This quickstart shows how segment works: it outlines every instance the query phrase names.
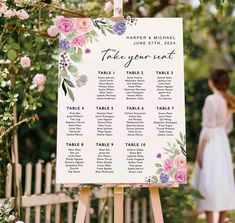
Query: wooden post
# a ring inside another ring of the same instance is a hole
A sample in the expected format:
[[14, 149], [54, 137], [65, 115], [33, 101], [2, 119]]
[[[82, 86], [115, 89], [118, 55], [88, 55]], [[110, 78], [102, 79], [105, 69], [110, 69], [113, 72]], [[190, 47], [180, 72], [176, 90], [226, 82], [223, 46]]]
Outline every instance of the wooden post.
[[[36, 182], [35, 183], [35, 194], [37, 195], [41, 194], [41, 190], [42, 178], [42, 166], [41, 162], [38, 162], [36, 165], [36, 171], [35, 178]], [[41, 207], [39, 206], [35, 206], [35, 223], [40, 223], [41, 221], [40, 217], [41, 215]]]
[[[14, 177], [14, 198], [15, 196], [14, 202], [15, 208], [17, 212], [18, 217], [20, 218], [21, 216], [21, 180], [19, 177], [19, 173], [17, 168], [19, 163], [18, 141], [18, 138], [17, 129], [14, 129], [12, 135], [13, 140], [12, 143], [12, 152], [11, 150], [13, 167]], [[11, 78], [11, 82], [12, 90], [13, 92], [15, 87], [16, 81], [16, 75], [14, 70], [12, 66], [10, 66]], [[14, 126], [17, 122], [17, 105], [15, 104], [12, 111], [14, 119], [13, 120], [13, 124]]]
[[124, 20], [123, 11], [123, 0], [114, 0], [113, 3], [114, 3], [113, 12], [113, 18], [112, 16], [113, 21], [119, 22], [117, 21], [122, 21]]
[[129, 194], [128, 193], [125, 199], [125, 223], [131, 223], [131, 198]]
[[[25, 195], [27, 196], [31, 195], [31, 191], [32, 175], [32, 165], [31, 163], [27, 163], [26, 168], [25, 186]], [[31, 209], [30, 207], [26, 207], [25, 210], [25, 223], [30, 223]]]
[[150, 192], [151, 201], [152, 205], [153, 215], [154, 215], [155, 223], [164, 223], [163, 217], [161, 204], [159, 192], [157, 185], [156, 187], [151, 187], [149, 188]]
[[123, 207], [124, 209], [123, 205], [124, 189], [123, 187], [114, 187], [114, 223], [123, 223]]
[[[52, 175], [52, 165], [50, 162], [46, 164], [46, 170], [45, 187], [45, 194], [50, 194], [51, 192]], [[51, 221], [51, 212], [52, 206], [50, 205], [46, 205], [45, 221], [46, 223], [50, 223]]]
[[75, 223], [84, 223], [87, 209], [88, 204], [89, 200], [90, 191], [90, 187], [81, 187], [80, 196], [77, 210], [76, 219]]

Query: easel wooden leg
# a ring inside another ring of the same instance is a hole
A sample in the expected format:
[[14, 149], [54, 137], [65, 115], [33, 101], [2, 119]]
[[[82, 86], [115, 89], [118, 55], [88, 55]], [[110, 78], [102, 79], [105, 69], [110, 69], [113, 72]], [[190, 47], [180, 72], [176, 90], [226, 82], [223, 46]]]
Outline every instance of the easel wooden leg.
[[114, 187], [114, 223], [123, 223], [123, 210], [124, 206], [123, 208], [124, 194], [124, 188], [122, 187]]
[[89, 200], [90, 191], [90, 187], [82, 187], [80, 192], [80, 196], [78, 206], [76, 215], [76, 219], [75, 223], [83, 223], [85, 222], [85, 218], [88, 204]]
[[155, 223], [164, 223], [161, 204], [160, 198], [159, 191], [157, 187], [150, 187], [149, 190], [150, 190], [150, 194], [152, 206], [153, 213], [155, 221]]

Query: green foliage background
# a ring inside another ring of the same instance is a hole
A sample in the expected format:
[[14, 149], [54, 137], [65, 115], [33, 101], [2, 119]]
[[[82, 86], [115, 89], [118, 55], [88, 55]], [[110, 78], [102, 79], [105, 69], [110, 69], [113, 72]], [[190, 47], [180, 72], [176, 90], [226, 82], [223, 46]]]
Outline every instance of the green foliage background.
[[[196, 7], [189, 2], [175, 1], [171, 5], [170, 1], [161, 1], [168, 2], [163, 9], [156, 9], [156, 15], [166, 17], [184, 17], [184, 37], [185, 59], [185, 89], [187, 132], [187, 141], [188, 159], [194, 162], [198, 139], [201, 127], [201, 110], [206, 96], [210, 93], [207, 84], [207, 77], [210, 70], [216, 67], [223, 67], [232, 71], [231, 74], [232, 83], [231, 90], [235, 92], [234, 64], [235, 54], [235, 28], [234, 5], [232, 1], [218, 1], [203, 1]], [[28, 128], [24, 126], [20, 128], [19, 134], [20, 150], [23, 155], [20, 160], [24, 163], [31, 161], [35, 162], [39, 159], [49, 160], [51, 153], [55, 153], [56, 143], [56, 97], [57, 92], [56, 67], [55, 61], [47, 61], [53, 67], [48, 70], [41, 69], [45, 66], [45, 58], [47, 53], [53, 54], [57, 44], [52, 44], [51, 48], [47, 48], [43, 53], [39, 50], [32, 53], [39, 52], [38, 63], [38, 70], [47, 74], [48, 79], [46, 89], [41, 98], [42, 107], [37, 110], [41, 120]], [[149, 1], [134, 1], [136, 5], [131, 5], [130, 0], [125, 4], [126, 14], [132, 14], [136, 16], [147, 16], [153, 12], [154, 7], [161, 4], [156, 1], [147, 0]], [[83, 6], [79, 12], [81, 15], [94, 17], [103, 16], [111, 16], [113, 13], [107, 14], [103, 11], [104, 1], [87, 1]], [[79, 1], [64, 1], [65, 6], [73, 9], [79, 7]], [[41, 39], [35, 39], [35, 43], [40, 49], [42, 48]], [[235, 146], [234, 131], [231, 135], [232, 148]], [[145, 14], [139, 14], [141, 10], [146, 10]]]

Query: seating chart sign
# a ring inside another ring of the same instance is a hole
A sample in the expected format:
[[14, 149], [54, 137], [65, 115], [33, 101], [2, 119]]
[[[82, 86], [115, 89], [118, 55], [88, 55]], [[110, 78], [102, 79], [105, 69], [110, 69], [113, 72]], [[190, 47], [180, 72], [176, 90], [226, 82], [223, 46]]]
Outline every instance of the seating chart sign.
[[91, 19], [87, 18], [57, 18], [60, 31], [59, 50], [58, 114], [57, 147], [57, 183], [100, 184], [113, 183], [136, 184], [152, 183], [166, 186], [186, 183], [185, 119], [184, 81], [182, 18], [127, 18], [122, 22], [115, 22], [110, 19], [104, 18]]

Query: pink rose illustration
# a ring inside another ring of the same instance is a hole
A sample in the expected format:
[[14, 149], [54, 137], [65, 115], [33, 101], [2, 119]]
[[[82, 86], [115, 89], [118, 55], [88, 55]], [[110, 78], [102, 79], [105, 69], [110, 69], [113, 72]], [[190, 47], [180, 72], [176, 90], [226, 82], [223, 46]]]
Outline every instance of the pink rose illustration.
[[74, 46], [78, 46], [82, 47], [85, 46], [86, 43], [85, 38], [83, 35], [79, 35], [81, 36], [77, 36], [72, 39], [72, 45]]
[[186, 157], [183, 155], [179, 155], [177, 156], [176, 156], [174, 160], [175, 166], [177, 169], [186, 169], [187, 165]]
[[56, 17], [52, 19], [54, 25], [58, 27], [59, 27], [61, 19], [65, 18], [62, 16], [56, 16]]
[[21, 57], [20, 62], [22, 68], [27, 68], [31, 66], [31, 61], [29, 57], [27, 56], [23, 56], [25, 57]]
[[164, 161], [163, 170], [165, 172], [167, 172], [173, 168], [173, 161], [169, 159], [167, 159]]
[[76, 19], [75, 20], [75, 26], [76, 30], [77, 30], [84, 33], [88, 32], [92, 30], [93, 26], [92, 20], [88, 18], [78, 18]]
[[74, 29], [74, 20], [69, 18], [62, 18], [58, 19], [60, 20], [55, 22], [57, 23], [58, 22], [58, 28], [60, 31], [66, 34], [70, 34]]
[[182, 170], [179, 170], [175, 172], [174, 177], [175, 181], [178, 183], [186, 183], [187, 181], [187, 177], [186, 172]]

